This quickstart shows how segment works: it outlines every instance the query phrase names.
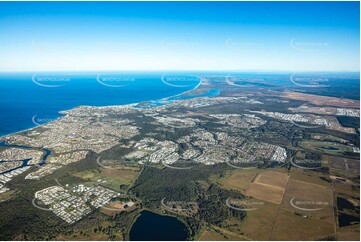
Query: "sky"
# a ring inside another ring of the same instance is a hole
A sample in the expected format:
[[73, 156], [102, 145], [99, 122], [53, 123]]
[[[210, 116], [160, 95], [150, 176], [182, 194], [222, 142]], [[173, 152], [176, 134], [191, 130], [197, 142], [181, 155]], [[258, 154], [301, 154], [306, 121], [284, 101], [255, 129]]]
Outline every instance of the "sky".
[[0, 2], [0, 72], [35, 71], [160, 70], [203, 70], [220, 71], [224, 70], [243, 71], [359, 71], [360, 63], [360, 47], [359, 2]]

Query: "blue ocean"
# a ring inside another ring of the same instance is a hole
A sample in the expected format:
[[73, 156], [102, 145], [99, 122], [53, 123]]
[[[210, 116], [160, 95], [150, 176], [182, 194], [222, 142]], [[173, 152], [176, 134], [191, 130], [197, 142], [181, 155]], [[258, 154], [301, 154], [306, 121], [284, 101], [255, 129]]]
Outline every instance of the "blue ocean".
[[80, 105], [103, 106], [128, 104], [161, 99], [174, 96], [195, 88], [200, 82], [200, 78], [187, 74], [142, 73], [107, 73], [103, 74], [95, 73], [24, 73], [18, 74], [8, 73], [0, 75], [0, 111], [1, 115], [0, 136], [2, 136], [40, 125], [55, 119], [61, 116], [58, 112], [64, 110], [68, 110]]

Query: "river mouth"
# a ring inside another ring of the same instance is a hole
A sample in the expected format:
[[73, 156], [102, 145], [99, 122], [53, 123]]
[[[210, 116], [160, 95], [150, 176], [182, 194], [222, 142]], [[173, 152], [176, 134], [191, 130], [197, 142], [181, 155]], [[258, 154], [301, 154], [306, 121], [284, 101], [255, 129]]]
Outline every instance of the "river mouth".
[[187, 240], [188, 234], [187, 228], [181, 221], [176, 218], [171, 216], [161, 215], [145, 210], [143, 210], [132, 226], [129, 235], [131, 241], [183, 241]]

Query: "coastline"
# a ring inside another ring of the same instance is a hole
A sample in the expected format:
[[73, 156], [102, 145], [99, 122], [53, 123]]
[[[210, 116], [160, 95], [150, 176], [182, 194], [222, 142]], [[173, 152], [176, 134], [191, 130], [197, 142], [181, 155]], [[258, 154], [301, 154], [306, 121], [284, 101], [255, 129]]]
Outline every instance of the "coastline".
[[195, 90], [202, 84], [203, 80], [202, 76], [201, 78], [200, 76], [200, 81], [196, 87], [192, 89], [179, 94], [164, 98], [160, 99], [161, 100], [165, 101], [171, 98], [177, 97], [183, 95], [188, 92], [194, 91]]
[[195, 90], [200, 86], [203, 81], [203, 78], [199, 78], [201, 79], [197, 86], [192, 89], [182, 92], [182, 93], [167, 97], [159, 99], [155, 99], [147, 100], [141, 102], [125, 104], [117, 105], [96, 106], [84, 105], [76, 106], [70, 109], [58, 111], [58, 114], [62, 115], [50, 121], [39, 125], [34, 124], [35, 126], [18, 131], [14, 132], [8, 134], [0, 135], [0, 141], [4, 141], [5, 142], [4, 138], [8, 136], [14, 135], [28, 131], [30, 131], [34, 129], [42, 126], [55, 121], [61, 118], [66, 117], [67, 114], [63, 115], [62, 112], [65, 112], [70, 111], [77, 108], [82, 107], [88, 106], [89, 107], [103, 108], [116, 107], [121, 107], [128, 106], [130, 107], [138, 105], [143, 102], [148, 102], [160, 100], [158, 101], [165, 101], [171, 98], [172, 98], [183, 95], [187, 93]]

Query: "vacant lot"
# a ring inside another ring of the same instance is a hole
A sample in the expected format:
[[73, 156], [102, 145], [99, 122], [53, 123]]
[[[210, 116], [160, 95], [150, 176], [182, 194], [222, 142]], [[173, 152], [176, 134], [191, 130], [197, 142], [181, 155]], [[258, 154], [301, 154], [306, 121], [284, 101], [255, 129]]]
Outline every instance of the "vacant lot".
[[227, 220], [226, 225], [229, 230], [233, 232], [238, 234], [242, 234], [248, 238], [255, 240], [261, 240], [268, 241], [271, 233], [273, 225], [276, 219], [279, 205], [265, 202], [263, 206], [258, 206], [258, 209], [250, 211], [247, 211], [247, 214], [244, 220], [240, 221], [236, 219], [231, 219]]
[[334, 226], [331, 224], [325, 221], [311, 217], [304, 218], [303, 216], [298, 215], [293, 212], [284, 209], [280, 209], [278, 216], [271, 235], [270, 240], [318, 240], [326, 237], [334, 233]]
[[360, 101], [358, 100], [347, 99], [332, 97], [315, 95], [296, 92], [284, 92], [282, 96], [291, 99], [298, 100], [307, 101], [318, 106], [331, 106], [336, 107], [355, 108], [359, 108], [360, 106]]
[[245, 192], [249, 185], [255, 177], [256, 176], [258, 172], [256, 169], [252, 170], [235, 170], [228, 173], [226, 177], [221, 179], [219, 182], [224, 188], [237, 190], [241, 192]]
[[329, 179], [329, 175], [321, 172], [319, 172], [316, 170], [306, 170], [295, 167], [291, 167], [290, 174], [290, 179], [295, 180], [311, 183], [324, 186], [331, 187], [332, 185], [332, 183], [328, 181]]
[[328, 160], [331, 166], [331, 168], [337, 168], [349, 170], [347, 169], [353, 169], [360, 170], [360, 161], [356, 159], [345, 158], [341, 157], [330, 156], [324, 155], [323, 157], [327, 160]]
[[299, 213], [309, 218], [318, 219], [322, 221], [330, 223], [333, 227], [334, 222], [333, 203], [333, 191], [328, 187], [305, 182], [298, 181], [290, 179], [288, 182], [283, 202], [282, 201], [281, 209], [290, 211], [294, 213]]
[[284, 191], [278, 188], [270, 186], [266, 186], [261, 184], [255, 183], [251, 183], [246, 193], [246, 195], [266, 201], [277, 204], [281, 204], [283, 196]]
[[[335, 220], [333, 208], [333, 192], [331, 187], [292, 179], [292, 172], [291, 177], [288, 181], [281, 206], [270, 237], [271, 240], [317, 240], [324, 239], [329, 236], [334, 235], [335, 231]], [[297, 174], [298, 177], [304, 178], [303, 175]], [[310, 179], [312, 182], [314, 179]]]
[[288, 179], [288, 175], [285, 173], [270, 171], [266, 171], [268, 172], [264, 172], [257, 176], [256, 180], [255, 178], [255, 183], [264, 184], [264, 185], [273, 186], [280, 189], [284, 190], [286, 186]]
[[139, 173], [140, 172], [135, 170], [129, 169], [123, 169], [119, 170], [115, 169], [101, 169], [101, 175], [105, 177], [109, 177], [110, 178], [118, 181], [123, 183], [124, 184], [129, 185], [133, 183], [137, 177]]
[[132, 169], [112, 169], [103, 168], [99, 169], [87, 170], [79, 172], [73, 174], [73, 176], [81, 178], [89, 182], [93, 182], [100, 183], [106, 186], [116, 190], [119, 190], [121, 185], [129, 186], [134, 182], [137, 177], [139, 173], [140, 172]]
[[352, 195], [356, 197], [360, 196], [360, 188], [358, 187], [356, 187], [349, 183], [341, 182], [335, 182], [334, 185], [335, 192], [341, 193], [349, 195]]
[[341, 241], [359, 241], [360, 237], [360, 226], [358, 225], [353, 225], [351, 226], [340, 228], [337, 229], [336, 238]]
[[288, 175], [285, 173], [270, 171], [259, 174], [249, 186], [246, 192], [246, 195], [276, 204], [281, 204], [284, 192], [288, 179]]
[[360, 162], [359, 160], [341, 157], [332, 156], [328, 155], [322, 155], [322, 159], [326, 161], [329, 165], [330, 170], [330, 174], [333, 175], [340, 176], [344, 178], [350, 179], [354, 178], [359, 177], [360, 171]]

